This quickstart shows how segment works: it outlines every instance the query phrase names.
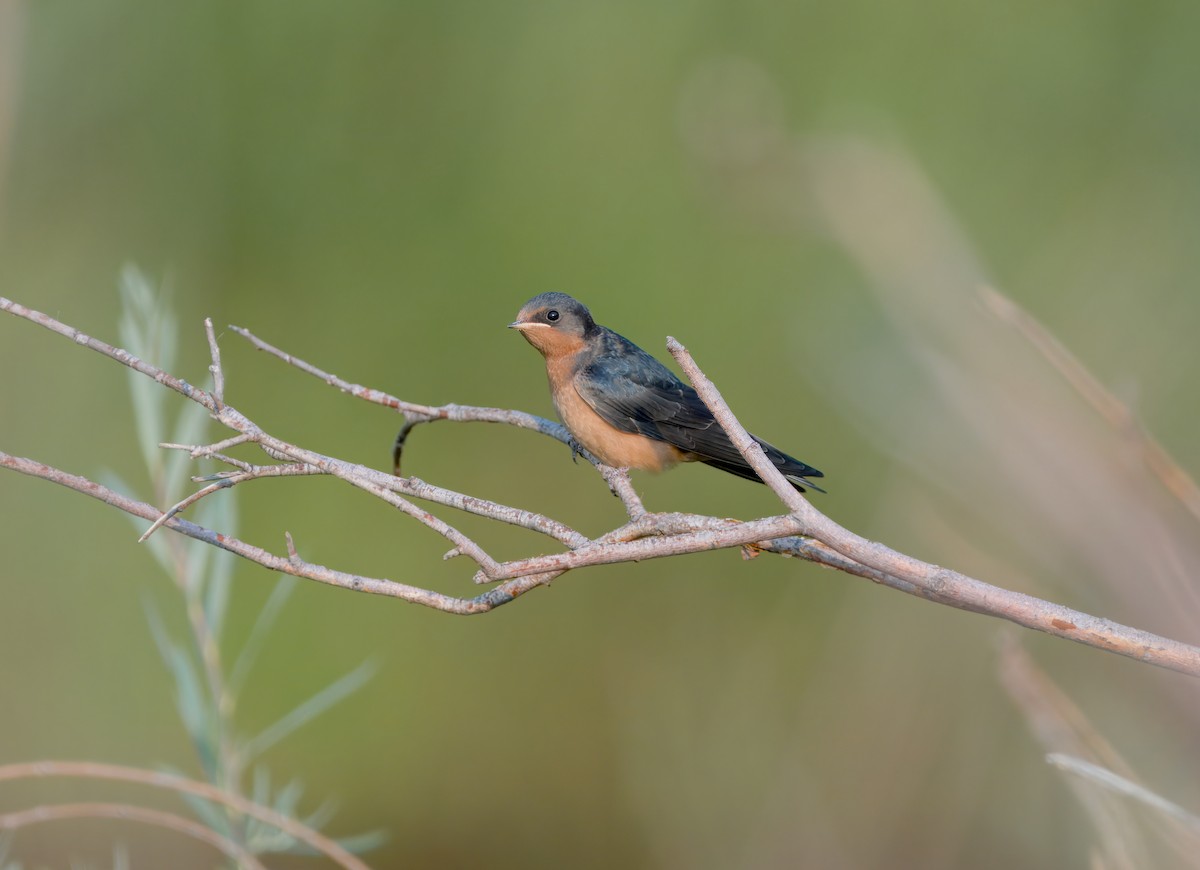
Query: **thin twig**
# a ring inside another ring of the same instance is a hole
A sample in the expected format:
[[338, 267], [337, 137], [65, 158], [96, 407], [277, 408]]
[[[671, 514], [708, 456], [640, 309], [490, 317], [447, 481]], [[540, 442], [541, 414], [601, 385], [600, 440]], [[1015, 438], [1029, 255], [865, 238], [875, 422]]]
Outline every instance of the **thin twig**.
[[[205, 497], [223, 489], [227, 489], [249, 480], [272, 477], [305, 476], [324, 474], [321, 470], [302, 463], [297, 463], [263, 466], [252, 465], [220, 454], [208, 453], [208, 456], [237, 466], [240, 470], [236, 472], [223, 472], [204, 478], [193, 478], [194, 481], [216, 478], [216, 481], [182, 499], [159, 516], [154, 522], [138, 539], [138, 543], [143, 543], [159, 528], [169, 520]], [[179, 449], [191, 449], [184, 445], [165, 444], [160, 446]]]
[[211, 318], [205, 318], [204, 322], [207, 340], [210, 349], [211, 363], [209, 370], [213, 377], [214, 386], [213, 395], [216, 407], [219, 411], [224, 406], [224, 375], [221, 363], [219, 346], [215, 334]]
[[207, 495], [222, 489], [229, 488], [237, 483], [251, 478], [252, 474], [241, 472], [234, 476], [226, 478], [205, 487], [179, 501], [158, 517], [154, 522], [138, 539], [137, 543], [143, 543], [159, 528], [169, 520]]
[[[406, 422], [398, 435], [393, 463], [398, 473], [400, 452], [409, 432], [419, 424], [441, 420], [456, 422], [483, 422], [504, 424], [540, 432], [568, 445], [572, 441], [565, 427], [560, 424], [535, 415], [513, 410], [452, 404], [433, 406], [407, 402], [384, 392], [346, 381], [270, 344], [243, 327], [230, 325], [229, 329], [247, 340], [255, 347], [293, 366], [354, 397], [400, 411], [406, 416]], [[584, 453], [594, 464], [596, 459]]]
[[26, 307], [4, 297], [0, 297], [0, 310], [33, 322], [67, 338], [79, 345], [86, 347], [121, 363], [215, 412], [216, 408], [215, 402], [210, 394], [147, 363], [126, 351], [91, 337], [81, 331], [60, 322], [45, 314]]
[[168, 449], [182, 449], [189, 450], [192, 458], [214, 456], [232, 447], [252, 441], [251, 435], [239, 434], [215, 443], [207, 445], [183, 445], [165, 442], [160, 443], [160, 447]]
[[[166, 527], [192, 538], [220, 548], [274, 570], [342, 588], [397, 598], [452, 613], [463, 614], [482, 613], [509, 602], [519, 594], [538, 584], [526, 582], [532, 578], [511, 581], [472, 599], [463, 599], [388, 580], [365, 577], [309, 563], [301, 559], [283, 558], [234, 537], [209, 529], [177, 516], [165, 523]], [[0, 452], [0, 466], [50, 481], [90, 496], [128, 513], [152, 521], [158, 518], [160, 511], [149, 504], [131, 499], [90, 480], [35, 461]]]
[[[339, 477], [354, 485], [366, 478], [375, 486], [364, 489], [391, 503], [387, 497], [379, 493], [378, 488], [394, 491], [542, 533], [572, 547], [586, 544], [590, 540], [565, 524], [540, 514], [434, 486], [414, 477], [403, 478], [313, 452], [264, 436], [251, 434], [204, 447], [163, 442], [160, 447], [189, 451], [193, 456], [206, 456], [237, 467], [248, 475], [223, 474], [222, 479], [235, 479], [236, 483], [258, 478], [298, 475], [329, 475]], [[230, 442], [243, 443], [256, 440], [269, 452], [282, 456], [296, 456], [297, 462], [285, 465], [256, 466], [214, 451]]]
[[1124, 776], [1088, 761], [1061, 753], [1048, 753], [1045, 760], [1057, 768], [1074, 774], [1121, 795], [1132, 798], [1151, 807], [1185, 826], [1193, 834], [1200, 834], [1200, 818], [1171, 801]]
[[346, 472], [337, 465], [330, 465], [330, 473], [356, 487], [372, 494], [441, 535], [454, 544], [457, 550], [473, 559], [489, 577], [499, 571], [499, 564], [477, 543], [457, 529], [429, 512], [422, 509], [383, 486], [363, 479], [361, 476]]
[[223, 805], [278, 829], [349, 870], [368, 870], [367, 865], [336, 842], [298, 821], [275, 810], [213, 785], [172, 774], [118, 765], [83, 761], [38, 761], [0, 766], [0, 782], [34, 778], [60, 777], [129, 782], [197, 796]]
[[265, 870], [264, 866], [249, 850], [205, 825], [174, 813], [127, 804], [103, 802], [91, 802], [36, 806], [22, 810], [0, 815], [0, 831], [14, 831], [30, 825], [69, 819], [100, 818], [139, 822], [181, 833], [211, 845], [235, 861], [239, 867], [254, 870]]
[[1131, 438], [1137, 446], [1147, 466], [1163, 484], [1196, 518], [1200, 520], [1200, 488], [1190, 474], [1178, 464], [1138, 419], [1132, 409], [1102, 384], [1082, 363], [1078, 358], [1037, 320], [1009, 297], [990, 287], [980, 287], [980, 293], [986, 308], [1000, 320], [1013, 326], [1113, 428]]
[[611, 490], [622, 502], [630, 518], [635, 520], [648, 513], [640, 497], [634, 488], [627, 469], [610, 467], [596, 460], [587, 454]]
[[798, 534], [801, 530], [795, 517], [787, 515], [737, 523], [719, 530], [708, 528], [687, 531], [663, 532], [654, 525], [657, 515], [646, 514], [639, 518], [640, 525], [631, 525], [638, 535], [635, 539], [617, 542], [605, 537], [575, 550], [503, 563], [488, 576], [494, 581], [549, 571], [562, 571], [595, 565], [645, 560], [741, 546], [764, 540]]
[[571, 547], [579, 547], [589, 542], [588, 538], [565, 524], [544, 515], [438, 487], [415, 477], [401, 478], [389, 476], [380, 485], [412, 496], [541, 533]]

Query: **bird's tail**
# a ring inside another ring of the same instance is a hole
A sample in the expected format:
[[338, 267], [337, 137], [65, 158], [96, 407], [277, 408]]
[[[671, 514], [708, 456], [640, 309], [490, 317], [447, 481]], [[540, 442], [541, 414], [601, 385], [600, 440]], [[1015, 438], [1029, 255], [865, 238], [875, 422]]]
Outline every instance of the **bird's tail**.
[[[788, 456], [773, 448], [774, 456], [769, 451], [768, 456], [789, 482], [802, 493], [810, 489], [826, 494], [824, 489], [812, 483], [807, 477], [823, 477], [822, 472]], [[700, 459], [703, 463], [748, 480], [761, 483], [762, 481], [752, 467], [745, 463], [736, 463], [715, 459]], [[777, 461], [776, 455], [783, 458]]]
[[[827, 495], [827, 491], [811, 482], [803, 476], [785, 472], [784, 477], [798, 489], [802, 492], [807, 488]], [[809, 469], [809, 475], [814, 472], [818, 475], [821, 474], [814, 469]]]

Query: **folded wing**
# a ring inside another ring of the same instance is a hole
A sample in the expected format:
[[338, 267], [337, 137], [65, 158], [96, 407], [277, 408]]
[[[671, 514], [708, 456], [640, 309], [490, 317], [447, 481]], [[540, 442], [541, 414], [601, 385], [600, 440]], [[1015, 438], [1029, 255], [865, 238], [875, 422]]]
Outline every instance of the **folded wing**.
[[[574, 383], [581, 397], [606, 421], [621, 431], [638, 434], [670, 444], [693, 455], [696, 460], [749, 480], [759, 480], [694, 390], [680, 381], [673, 373], [650, 355], [616, 333], [608, 332], [605, 344], [618, 343], [622, 346], [603, 354], [604, 366], [584, 364], [576, 374]], [[821, 472], [785, 453], [753, 435], [771, 461], [802, 492], [806, 485], [823, 492], [804, 478], [823, 476]]]

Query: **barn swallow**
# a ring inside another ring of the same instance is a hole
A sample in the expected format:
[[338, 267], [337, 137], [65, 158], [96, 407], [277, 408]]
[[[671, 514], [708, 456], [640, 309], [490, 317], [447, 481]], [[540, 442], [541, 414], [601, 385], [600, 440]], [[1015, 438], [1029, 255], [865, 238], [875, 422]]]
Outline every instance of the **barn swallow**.
[[[609, 466], [661, 471], [680, 462], [698, 461], [746, 479], [762, 482], [696, 393], [655, 358], [618, 333], [595, 323], [587, 307], [565, 293], [551, 292], [537, 295], [522, 307], [510, 328], [516, 329], [544, 356], [554, 407], [575, 441]], [[767, 456], [797, 490], [804, 492], [806, 487], [825, 492], [805, 478], [823, 477], [822, 472], [794, 458], [753, 435]]]

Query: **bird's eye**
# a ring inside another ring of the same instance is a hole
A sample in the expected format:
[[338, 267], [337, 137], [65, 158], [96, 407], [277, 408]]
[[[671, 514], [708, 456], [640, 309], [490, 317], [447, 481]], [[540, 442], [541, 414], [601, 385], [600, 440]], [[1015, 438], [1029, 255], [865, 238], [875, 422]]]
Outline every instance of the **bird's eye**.
[[545, 315], [547, 321], [552, 323], [558, 321], [560, 317], [560, 313], [556, 310], [552, 309], [547, 311]]

